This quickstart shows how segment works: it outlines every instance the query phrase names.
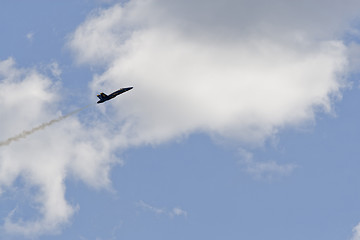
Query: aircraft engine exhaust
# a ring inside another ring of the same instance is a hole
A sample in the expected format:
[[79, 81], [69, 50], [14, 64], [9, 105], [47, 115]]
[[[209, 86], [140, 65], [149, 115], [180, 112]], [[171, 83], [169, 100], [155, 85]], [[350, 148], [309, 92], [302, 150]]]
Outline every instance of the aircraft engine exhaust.
[[30, 130], [25, 130], [21, 133], [4, 141], [0, 142], [0, 147], [8, 145], [15, 141], [25, 138], [30, 135], [40, 130], [42, 130], [49, 126], [53, 125], [53, 124], [61, 121], [72, 115], [73, 115], [93, 105], [94, 104], [91, 104], [84, 107], [69, 113], [63, 116], [61, 116], [48, 122], [42, 124]]

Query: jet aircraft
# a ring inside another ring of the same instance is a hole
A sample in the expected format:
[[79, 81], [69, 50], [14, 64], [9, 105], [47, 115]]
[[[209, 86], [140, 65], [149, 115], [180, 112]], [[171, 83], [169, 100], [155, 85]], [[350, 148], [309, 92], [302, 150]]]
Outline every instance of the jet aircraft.
[[132, 89], [134, 87], [128, 87], [126, 88], [122, 88], [114, 92], [109, 95], [104, 94], [106, 93], [101, 93], [98, 95], [97, 96], [100, 100], [96, 103], [102, 103], [111, 99], [117, 96], [118, 95], [123, 93]]

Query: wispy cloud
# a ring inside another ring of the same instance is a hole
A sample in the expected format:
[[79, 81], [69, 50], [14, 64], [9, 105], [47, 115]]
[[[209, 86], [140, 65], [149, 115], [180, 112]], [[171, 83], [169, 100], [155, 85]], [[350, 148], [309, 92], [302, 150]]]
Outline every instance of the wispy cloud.
[[61, 78], [60, 77], [62, 73], [61, 68], [60, 70], [59, 64], [55, 61], [52, 62], [47, 66], [53, 76], [57, 78]]
[[34, 37], [34, 32], [30, 32], [26, 34], [26, 38], [31, 42], [33, 41]]
[[178, 216], [182, 216], [187, 217], [187, 211], [184, 210], [178, 207], [174, 207], [176, 208], [173, 208], [171, 212], [169, 212], [169, 216], [173, 217]]
[[290, 163], [284, 164], [280, 164], [275, 161], [256, 161], [254, 158], [252, 153], [243, 149], [239, 149], [239, 154], [241, 159], [239, 162], [244, 170], [246, 172], [252, 176], [256, 179], [263, 180], [271, 180], [290, 175], [298, 166], [295, 164]]
[[258, 179], [266, 179], [270, 180], [279, 177], [287, 176], [291, 174], [297, 167], [297, 165], [293, 164], [282, 164], [282, 165], [274, 161], [268, 161], [264, 162], [255, 162], [247, 163], [245, 169], [245, 171], [253, 176]]
[[171, 210], [166, 210], [166, 208], [161, 208], [155, 207], [141, 200], [135, 204], [139, 207], [140, 207], [144, 210], [152, 212], [158, 215], [164, 215], [172, 218], [175, 217], [180, 216], [187, 217], [187, 212], [184, 210], [178, 207], [175, 207]]
[[143, 209], [146, 210], [150, 211], [156, 214], [163, 214], [167, 212], [163, 209], [152, 206], [148, 204], [141, 200], [138, 203], [137, 201], [137, 205]]

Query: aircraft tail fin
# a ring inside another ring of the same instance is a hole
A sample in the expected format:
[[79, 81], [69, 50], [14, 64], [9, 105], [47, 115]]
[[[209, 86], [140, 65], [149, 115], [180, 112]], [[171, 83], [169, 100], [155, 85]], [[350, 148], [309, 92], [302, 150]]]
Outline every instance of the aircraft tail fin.
[[101, 100], [104, 98], [108, 97], [107, 96], [105, 93], [101, 93], [98, 95], [96, 96]]

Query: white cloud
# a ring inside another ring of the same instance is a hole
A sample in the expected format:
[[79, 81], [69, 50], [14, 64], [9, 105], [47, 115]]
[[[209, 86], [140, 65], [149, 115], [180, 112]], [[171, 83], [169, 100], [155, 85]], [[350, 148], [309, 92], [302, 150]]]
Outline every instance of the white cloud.
[[263, 180], [270, 180], [290, 175], [298, 166], [292, 163], [281, 164], [275, 161], [256, 161], [252, 153], [243, 149], [239, 149], [238, 153], [239, 153], [241, 159], [239, 163], [243, 167], [244, 171], [251, 175], [256, 179]]
[[178, 216], [182, 216], [187, 217], [187, 211], [184, 210], [178, 207], [174, 207], [176, 208], [173, 208], [171, 212], [168, 214], [172, 217]]
[[351, 239], [352, 240], [360, 240], [360, 222], [358, 225], [353, 228], [353, 235]]
[[[261, 144], [281, 128], [306, 123], [313, 120], [317, 111], [330, 112], [334, 96], [340, 96], [347, 70], [347, 48], [337, 35], [345, 29], [354, 12], [360, 5], [359, 1], [302, 1], [298, 3], [282, 0], [260, 1], [190, 1], [132, 0], [123, 6], [116, 5], [108, 9], [95, 12], [70, 36], [69, 45], [79, 63], [87, 63], [104, 67], [105, 72], [95, 77], [90, 86], [94, 92], [114, 90], [122, 86], [133, 85], [135, 89], [123, 96], [121, 101], [113, 101], [100, 107], [104, 110], [112, 113], [113, 119], [120, 122], [117, 136], [113, 136], [109, 128], [98, 123], [89, 123], [86, 128], [76, 117], [72, 117], [54, 127], [36, 133], [24, 140], [0, 149], [0, 187], [3, 193], [20, 177], [38, 190], [33, 200], [40, 215], [38, 219], [26, 221], [12, 214], [6, 219], [4, 227], [8, 232], [19, 233], [29, 236], [56, 232], [69, 222], [77, 207], [69, 204], [65, 198], [65, 179], [70, 176], [79, 179], [96, 188], [109, 187], [110, 181], [108, 175], [111, 164], [120, 161], [114, 157], [115, 149], [144, 144], [157, 144], [195, 132], [203, 132], [215, 137], [249, 143]], [[46, 76], [35, 69], [20, 69], [15, 67], [14, 59], [0, 61], [1, 115], [0, 131], [4, 140], [17, 134], [61, 115], [58, 110], [59, 86]], [[256, 174], [272, 173], [287, 174], [295, 168], [290, 165], [283, 166], [273, 162], [251, 164], [249, 170]], [[154, 207], [142, 202], [142, 207], [156, 213], [171, 216], [186, 216], [187, 212], [178, 207], [168, 211]], [[53, 65], [53, 75], [58, 78], [61, 72], [57, 65]], [[313, 10], [325, 3], [327, 7], [320, 12]]]
[[33, 41], [34, 37], [34, 33], [32, 32], [30, 32], [26, 34], [26, 38], [31, 42]]
[[137, 205], [145, 210], [148, 210], [156, 214], [165, 214], [165, 210], [160, 208], [155, 207], [148, 204], [141, 200], [141, 201], [138, 202]]
[[[313, 0], [293, 6], [294, 2], [284, 1], [259, 1], [255, 3], [247, 1], [226, 1], [226, 3], [213, 1], [172, 2], [151, 0], [133, 0], [123, 6], [119, 5], [93, 14], [80, 26], [70, 38], [69, 45], [79, 62], [106, 67], [104, 73], [95, 77], [91, 86], [94, 92], [101, 90], [110, 91], [129, 84], [135, 89], [121, 100], [104, 106], [120, 121], [124, 122], [120, 130], [124, 137], [120, 140], [127, 145], [156, 144], [196, 132], [204, 132], [216, 138], [233, 139], [241, 142], [261, 144], [281, 128], [306, 123], [313, 121], [317, 111], [330, 112], [334, 97], [341, 97], [341, 90], [345, 83], [344, 76], [347, 70], [346, 46], [334, 35], [343, 29], [339, 27], [344, 25], [351, 15], [357, 2], [351, 2], [353, 7], [343, 7], [342, 1], [326, 4], [330, 6], [319, 13], [312, 9]], [[338, 28], [318, 25], [327, 21], [331, 22], [339, 20]], [[293, 16], [308, 16], [299, 19]], [[116, 108], [108, 109], [117, 104]]]
[[60, 68], [58, 63], [54, 61], [48, 65], [48, 68], [53, 76], [57, 78], [61, 78], [60, 77], [62, 73], [61, 69]]
[[161, 208], [155, 207], [141, 200], [142, 201], [137, 202], [137, 205], [143, 209], [154, 213], [158, 215], [165, 215], [171, 217], [171, 218], [179, 216], [187, 217], [187, 211], [184, 210], [178, 207], [174, 207], [171, 211], [166, 210], [165, 208]]
[[282, 165], [274, 161], [257, 162], [253, 161], [255, 162], [246, 163], [246, 172], [247, 172], [255, 177], [255, 178], [260, 179], [266, 179], [270, 180], [277, 177], [282, 176], [286, 176], [291, 174], [297, 166], [293, 164], [286, 164]]
[[[120, 161], [113, 157], [114, 146], [111, 142], [111, 135], [106, 136], [97, 128], [85, 127], [74, 115], [61, 122], [56, 123], [56, 127], [48, 126], [45, 131], [37, 131], [26, 138], [6, 146], [0, 147], [0, 191], [3, 195], [16, 184], [16, 179], [23, 179], [27, 186], [35, 190], [31, 196], [27, 196], [30, 204], [39, 213], [37, 218], [10, 213], [6, 219], [3, 227], [8, 233], [21, 234], [25, 236], [35, 236], [43, 234], [59, 232], [64, 225], [68, 224], [71, 217], [79, 206], [70, 205], [65, 198], [65, 179], [70, 176], [83, 181], [94, 188], [104, 187], [110, 188], [109, 171], [110, 165]], [[0, 98], [2, 105], [0, 109], [1, 121], [0, 127], [2, 141], [16, 135], [23, 130], [28, 130], [52, 119], [59, 117], [62, 113], [53, 109], [58, 109], [59, 91], [59, 85], [35, 69], [20, 69], [16, 67], [13, 58], [0, 62], [0, 87], [2, 91]]]

